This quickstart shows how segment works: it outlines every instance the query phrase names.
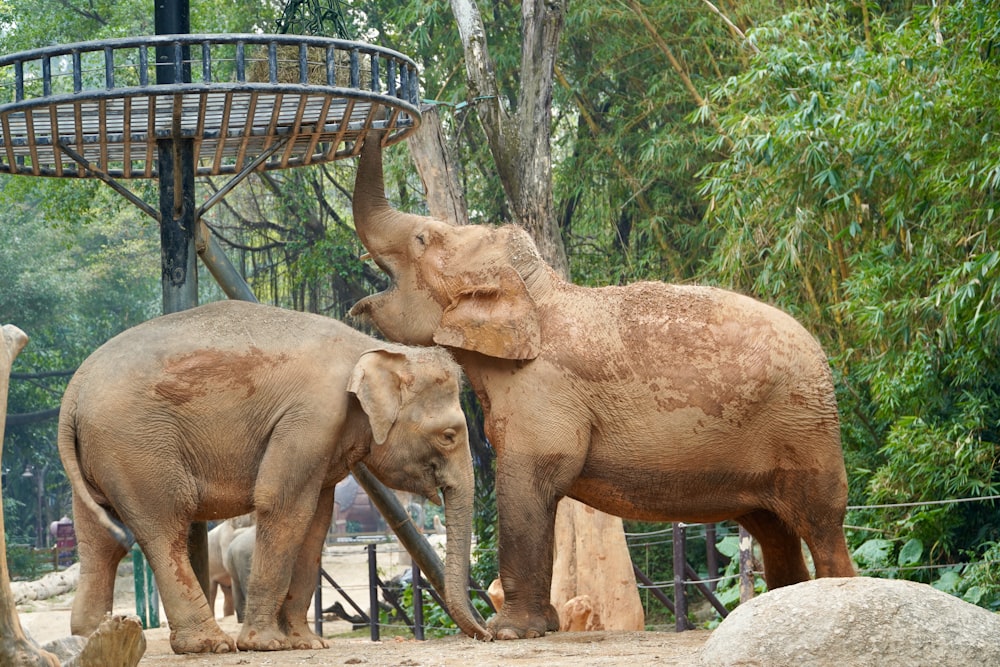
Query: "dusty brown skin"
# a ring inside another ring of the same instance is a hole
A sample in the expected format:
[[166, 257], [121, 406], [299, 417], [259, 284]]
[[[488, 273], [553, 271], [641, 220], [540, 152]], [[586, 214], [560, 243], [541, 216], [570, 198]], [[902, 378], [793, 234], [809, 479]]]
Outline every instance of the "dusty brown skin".
[[[14, 598], [10, 585], [9, 573], [7, 565], [2, 498], [0, 498], [0, 665], [15, 667], [58, 667], [59, 661], [55, 656], [39, 648], [25, 636], [18, 616]], [[5, 325], [0, 328], [0, 458], [2, 458], [3, 441], [10, 373], [13, 362], [28, 341], [28, 336], [14, 325]]]
[[450, 346], [483, 404], [488, 437], [497, 451], [500, 573], [506, 599], [502, 612], [489, 623], [497, 638], [536, 637], [559, 626], [549, 598], [555, 503], [565, 495], [621, 517], [652, 521], [712, 522], [733, 519], [745, 526], [762, 546], [767, 584], [772, 588], [808, 579], [799, 539], [807, 542], [819, 576], [852, 576], [854, 571], [843, 534], [847, 489], [833, 386], [826, 357], [814, 338], [789, 316], [751, 298], [718, 289], [648, 282], [619, 287], [583, 288], [562, 280], [542, 261], [529, 235], [518, 227], [452, 226], [436, 219], [393, 211], [385, 200], [379, 140], [371, 138], [362, 150], [354, 199], [355, 228], [374, 260], [393, 279], [390, 289], [356, 303], [352, 313], [369, 318], [390, 339], [416, 345]]
[[[112, 607], [116, 566], [127, 551], [114, 536], [113, 516], [131, 530], [152, 565], [171, 628], [171, 646], [177, 653], [324, 648], [329, 644], [307, 626], [306, 615], [331, 514], [335, 486], [361, 460], [385, 484], [439, 501], [443, 491], [449, 531], [445, 593], [457, 624], [469, 634], [487, 634], [475, 621], [467, 595], [473, 480], [466, 424], [459, 403], [460, 370], [444, 350], [407, 348], [377, 341], [332, 319], [248, 303], [219, 302], [146, 322], [117, 336], [93, 353], [82, 365], [67, 387], [60, 416], [59, 451], [74, 491], [74, 512], [82, 574], [72, 613], [72, 632], [86, 636]], [[246, 618], [237, 642], [221, 631], [196, 580], [186, 553], [189, 522], [234, 517], [254, 510], [258, 527], [257, 553], [248, 585]]]

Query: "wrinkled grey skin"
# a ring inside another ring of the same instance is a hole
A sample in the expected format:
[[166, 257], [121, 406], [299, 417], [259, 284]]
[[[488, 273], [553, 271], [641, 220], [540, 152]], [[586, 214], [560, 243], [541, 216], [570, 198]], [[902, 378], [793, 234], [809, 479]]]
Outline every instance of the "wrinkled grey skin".
[[851, 576], [854, 572], [842, 529], [847, 499], [847, 480], [840, 440], [838, 415], [829, 363], [816, 340], [786, 313], [745, 296], [714, 288], [649, 282], [589, 289], [563, 281], [543, 260], [527, 232], [517, 226], [451, 225], [436, 218], [395, 212], [385, 199], [379, 135], [369, 135], [362, 149], [354, 197], [354, 223], [363, 244], [391, 280], [390, 289], [357, 302], [351, 313], [369, 319], [390, 339], [414, 345], [444, 345], [453, 351], [483, 406], [486, 433], [497, 454], [496, 486], [499, 521], [499, 566], [506, 602], [490, 625], [498, 639], [535, 637], [559, 628], [557, 613], [549, 602], [555, 509], [565, 495], [611, 514], [646, 521], [714, 522], [733, 519], [745, 526], [761, 544], [768, 587], [774, 588], [808, 579], [800, 541], [808, 543], [818, 576]]
[[231, 577], [223, 564], [224, 552], [233, 538], [233, 527], [226, 522], [222, 522], [207, 533], [208, 547], [208, 569], [209, 585], [208, 600], [210, 609], [215, 609], [217, 596], [220, 591], [223, 595], [223, 616], [228, 616], [234, 614]]
[[242, 623], [244, 619], [246, 600], [246, 586], [249, 581], [256, 541], [256, 527], [254, 526], [239, 531], [229, 544], [223, 558], [225, 568], [231, 578], [231, 590], [233, 598], [233, 606], [238, 621]]
[[[467, 428], [459, 401], [460, 371], [445, 351], [388, 345], [329, 318], [243, 302], [219, 302], [148, 321], [113, 338], [85, 360], [67, 387], [60, 414], [59, 452], [72, 488], [82, 574], [70, 621], [73, 634], [89, 635], [111, 608], [117, 562], [126, 554], [117, 520], [131, 529], [152, 566], [170, 624], [172, 649], [180, 653], [327, 647], [305, 621], [332, 512], [334, 487], [355, 463], [362, 462], [385, 484], [439, 501], [443, 492], [449, 526], [459, 528], [454, 540], [449, 539], [445, 575], [447, 599], [455, 621], [469, 635], [488, 636], [475, 619], [467, 593], [473, 486]], [[193, 521], [217, 520], [251, 512], [256, 514], [260, 553], [247, 584], [249, 611], [236, 642], [220, 629], [187, 559], [187, 526]]]

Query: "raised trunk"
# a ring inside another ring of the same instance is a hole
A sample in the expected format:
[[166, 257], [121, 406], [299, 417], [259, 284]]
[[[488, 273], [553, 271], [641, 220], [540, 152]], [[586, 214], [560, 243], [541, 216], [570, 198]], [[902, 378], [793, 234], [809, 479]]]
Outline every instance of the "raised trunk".
[[393, 224], [393, 220], [401, 215], [389, 206], [385, 194], [381, 141], [382, 134], [372, 132], [366, 139], [361, 151], [352, 204], [355, 228], [363, 244], [373, 256], [377, 263], [381, 261], [380, 257], [399, 245], [395, 237], [403, 226]]

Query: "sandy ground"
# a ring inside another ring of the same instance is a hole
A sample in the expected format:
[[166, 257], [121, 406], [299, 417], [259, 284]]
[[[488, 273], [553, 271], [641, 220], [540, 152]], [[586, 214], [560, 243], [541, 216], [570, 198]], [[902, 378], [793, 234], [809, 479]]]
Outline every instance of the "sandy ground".
[[[523, 667], [644, 664], [648, 663], [695, 667], [701, 647], [710, 634], [706, 631], [616, 633], [612, 632], [556, 633], [534, 640], [483, 643], [461, 636], [419, 642], [408, 637], [388, 637], [377, 643], [358, 635], [347, 622], [324, 620], [323, 635], [331, 641], [331, 649], [315, 651], [244, 652], [227, 655], [175, 655], [170, 648], [166, 615], [161, 611], [161, 628], [146, 630], [147, 650], [139, 665], [154, 667], [188, 667], [244, 665], [264, 667], [289, 667], [305, 665], [350, 665], [432, 667], [436, 666], [473, 667], [492, 665], [512, 665]], [[368, 562], [364, 544], [328, 546], [323, 559], [324, 568], [363, 609], [368, 610]], [[32, 602], [19, 607], [22, 624], [35, 640], [41, 643], [69, 635], [71, 593], [47, 600]], [[378, 550], [379, 575], [385, 581], [409, 567], [409, 556], [395, 545], [379, 545]], [[135, 593], [132, 575], [124, 568], [116, 586], [115, 613], [135, 614]], [[235, 616], [222, 617], [221, 594], [217, 602], [217, 617], [223, 630], [235, 637], [240, 631]], [[327, 607], [340, 599], [348, 610], [353, 611], [328, 583], [324, 582], [323, 605]]]

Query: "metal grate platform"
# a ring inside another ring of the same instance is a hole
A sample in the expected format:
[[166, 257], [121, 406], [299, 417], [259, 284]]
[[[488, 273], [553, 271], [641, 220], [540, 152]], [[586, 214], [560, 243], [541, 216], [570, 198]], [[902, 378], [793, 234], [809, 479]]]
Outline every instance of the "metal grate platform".
[[368, 44], [334, 39], [285, 35], [209, 35], [185, 34], [89, 42], [34, 50], [0, 57], [0, 173], [46, 176], [96, 176], [99, 172], [117, 178], [157, 178], [157, 140], [190, 140], [193, 144], [196, 176], [232, 174], [249, 169], [271, 170], [326, 162], [354, 155], [364, 134], [372, 128], [388, 129], [385, 146], [400, 141], [419, 125], [418, 77], [415, 62], [398, 52]]

